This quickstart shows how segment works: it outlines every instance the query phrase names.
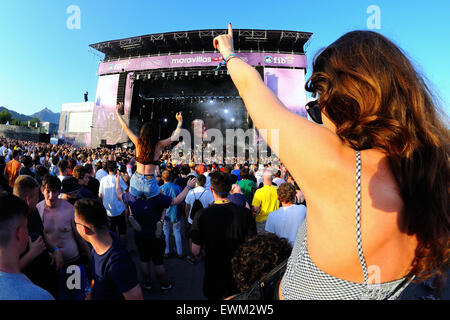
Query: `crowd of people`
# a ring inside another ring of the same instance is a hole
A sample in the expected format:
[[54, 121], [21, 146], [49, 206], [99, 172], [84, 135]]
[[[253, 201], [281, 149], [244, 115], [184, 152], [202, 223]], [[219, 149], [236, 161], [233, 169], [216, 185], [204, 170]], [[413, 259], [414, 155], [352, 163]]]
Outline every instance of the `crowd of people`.
[[[156, 140], [151, 122], [144, 124], [137, 135], [128, 128], [117, 107], [119, 123], [134, 145], [133, 149], [77, 148], [1, 139], [0, 154], [0, 208], [0, 299], [143, 299], [143, 291], [153, 287], [150, 269], [152, 261], [161, 291], [172, 290], [173, 284], [167, 277], [164, 261], [172, 252], [169, 234], [174, 233], [175, 255], [193, 264], [204, 258], [205, 265], [203, 291], [206, 298], [215, 300], [246, 296], [244, 291], [289, 255], [270, 296], [280, 299], [397, 299], [410, 283], [434, 278], [434, 285], [445, 285], [450, 255], [449, 183], [450, 173], [448, 120], [442, 115], [425, 81], [401, 50], [386, 37], [371, 31], [349, 32], [321, 51], [314, 59], [312, 74], [305, 87], [317, 99], [306, 106], [312, 122], [289, 111], [265, 84], [256, 70], [239, 57], [233, 47], [233, 31], [230, 23], [228, 33], [215, 37], [213, 45], [219, 52], [256, 128], [271, 132], [266, 138], [269, 147], [278, 147], [277, 155], [284, 165], [273, 168], [270, 163], [172, 163], [165, 149], [176, 141], [182, 124], [182, 114], [177, 114], [178, 125], [172, 136], [164, 140]], [[128, 251], [127, 228], [132, 228], [143, 280], [140, 284]], [[189, 240], [189, 252], [183, 252], [182, 240]]]
[[[66, 300], [97, 299], [143, 299], [143, 290], [150, 290], [153, 286], [151, 274], [152, 263], [161, 291], [172, 290], [173, 284], [166, 275], [164, 260], [174, 256], [194, 265], [205, 259], [204, 296], [210, 299], [222, 299], [238, 293], [239, 285], [234, 279], [231, 261], [239, 247], [257, 235], [262, 236], [266, 234], [264, 223], [271, 220], [266, 229], [280, 238], [289, 238], [289, 247], [293, 242], [293, 229], [304, 221], [306, 209], [303, 194], [284, 167], [272, 168], [270, 163], [265, 165], [233, 164], [175, 164], [166, 159], [157, 164], [155, 174], [151, 176], [159, 191], [156, 195], [138, 196], [131, 191], [132, 179], [137, 169], [135, 150], [76, 148], [65, 145], [55, 145], [0, 138], [0, 178], [3, 194], [13, 195], [23, 200], [27, 207], [27, 224], [22, 226], [28, 234], [28, 241], [23, 237], [24, 250], [17, 251], [18, 271], [28, 277], [36, 286], [45, 289], [35, 296], [13, 292], [3, 297], [12, 299], [35, 298]], [[66, 285], [74, 267], [78, 268], [80, 277], [78, 287], [71, 288]], [[140, 262], [136, 269], [130, 256], [130, 251], [135, 245]], [[283, 217], [271, 219], [270, 213], [284, 210]], [[132, 231], [134, 244], [125, 235]], [[186, 253], [183, 245], [185, 241], [189, 243]], [[135, 270], [142, 272], [140, 278]]]

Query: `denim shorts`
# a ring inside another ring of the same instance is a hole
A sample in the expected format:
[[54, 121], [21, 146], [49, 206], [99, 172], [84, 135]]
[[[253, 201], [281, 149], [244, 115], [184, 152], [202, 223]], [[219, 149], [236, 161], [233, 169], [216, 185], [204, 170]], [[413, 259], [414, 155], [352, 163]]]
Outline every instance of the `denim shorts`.
[[144, 195], [148, 199], [156, 196], [161, 193], [158, 185], [158, 181], [156, 179], [154, 175], [147, 176], [136, 172], [133, 175], [130, 181], [130, 193], [136, 198], [142, 198]]

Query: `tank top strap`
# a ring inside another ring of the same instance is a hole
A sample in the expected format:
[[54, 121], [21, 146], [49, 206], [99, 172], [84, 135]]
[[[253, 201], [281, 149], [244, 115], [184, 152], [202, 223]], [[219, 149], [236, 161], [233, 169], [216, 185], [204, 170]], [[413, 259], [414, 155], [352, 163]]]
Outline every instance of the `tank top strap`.
[[366, 262], [364, 256], [362, 247], [361, 224], [361, 156], [360, 151], [357, 150], [356, 153], [356, 235], [358, 254], [360, 262], [363, 272], [364, 280], [364, 284], [367, 285], [368, 279], [368, 272]]

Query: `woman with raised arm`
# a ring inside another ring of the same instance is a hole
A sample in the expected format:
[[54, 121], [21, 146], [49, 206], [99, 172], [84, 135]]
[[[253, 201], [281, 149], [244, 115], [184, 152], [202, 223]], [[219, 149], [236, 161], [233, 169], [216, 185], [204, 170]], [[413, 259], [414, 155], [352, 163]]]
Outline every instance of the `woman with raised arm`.
[[137, 198], [141, 198], [144, 196], [148, 199], [154, 197], [160, 193], [157, 180], [155, 176], [155, 171], [160, 164], [159, 159], [162, 153], [162, 150], [178, 139], [182, 125], [182, 115], [180, 111], [175, 115], [178, 122], [177, 127], [170, 138], [158, 141], [157, 131], [151, 123], [144, 123], [139, 132], [139, 136], [137, 136], [128, 128], [119, 111], [123, 107], [121, 102], [117, 106], [116, 113], [122, 127], [136, 148], [136, 158], [137, 166], [136, 171], [131, 178], [130, 183], [130, 193]]
[[[268, 130], [268, 144], [278, 155], [302, 190], [308, 204], [307, 218], [299, 231], [286, 271], [279, 287], [280, 299], [395, 299], [413, 278], [422, 280], [442, 271], [449, 260], [449, 154], [448, 118], [438, 119], [438, 109], [425, 82], [399, 48], [383, 36], [372, 31], [358, 31], [347, 33], [322, 51], [313, 61], [313, 73], [305, 88], [319, 98], [311, 114], [322, 126], [290, 112], [264, 84], [257, 71], [238, 57], [233, 50], [233, 32], [230, 24], [228, 34], [215, 37], [213, 45], [223, 56], [230, 74], [256, 127]], [[278, 130], [279, 142], [272, 139], [270, 130]]]

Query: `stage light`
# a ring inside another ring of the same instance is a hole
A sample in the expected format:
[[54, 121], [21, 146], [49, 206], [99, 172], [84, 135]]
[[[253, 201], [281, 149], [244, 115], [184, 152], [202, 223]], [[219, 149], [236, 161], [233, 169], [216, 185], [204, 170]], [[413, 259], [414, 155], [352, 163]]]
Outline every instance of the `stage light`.
[[200, 71], [198, 71], [198, 76], [201, 76], [202, 72]]
[[165, 77], [165, 73], [163, 72], [161, 76], [163, 79]]
[[214, 103], [213, 99], [210, 99], [209, 103], [211, 104]]
[[151, 74], [148, 74], [147, 78], [150, 79], [151, 79]]
[[231, 121], [234, 122], [235, 120], [235, 118], [232, 118]]
[[229, 111], [230, 110], [226, 109], [225, 108], [224, 113], [228, 113]]
[[166, 119], [168, 118], [164, 118], [164, 121], [166, 124], [168, 120]]

